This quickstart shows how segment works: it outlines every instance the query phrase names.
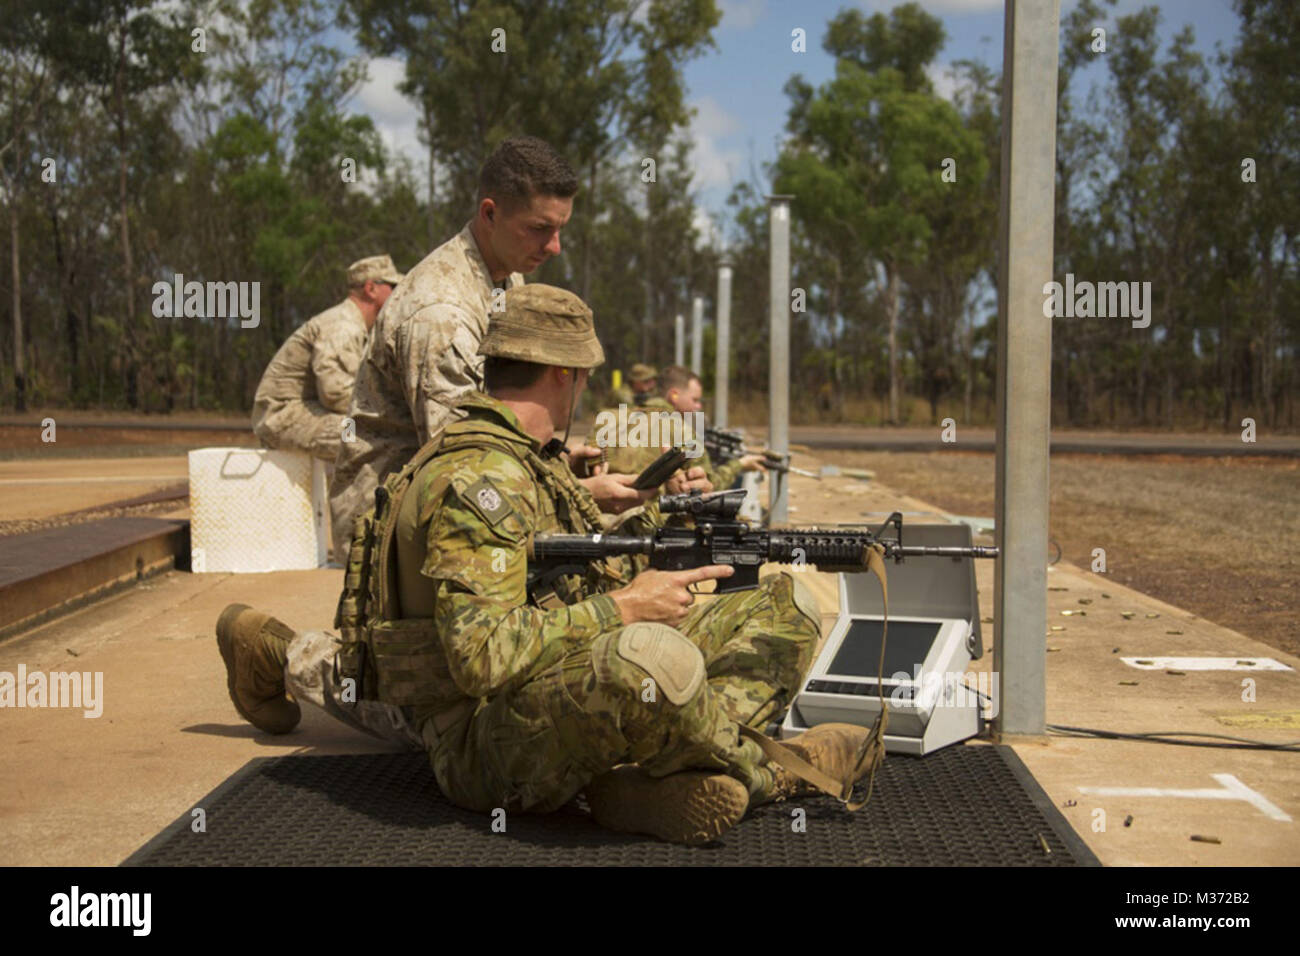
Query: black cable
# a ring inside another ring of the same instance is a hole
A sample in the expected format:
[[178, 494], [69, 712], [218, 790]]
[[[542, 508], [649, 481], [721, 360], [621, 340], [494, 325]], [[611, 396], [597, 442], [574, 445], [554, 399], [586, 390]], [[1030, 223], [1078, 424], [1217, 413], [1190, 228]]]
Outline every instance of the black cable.
[[[1171, 731], [1165, 732], [1129, 733], [1049, 724], [1046, 729], [1065, 736], [1096, 737], [1106, 739], [1124, 739], [1184, 746], [1213, 747], [1227, 749], [1243, 749], [1300, 752], [1300, 741], [1281, 743], [1270, 743], [1229, 735], [1213, 733]], [[1167, 739], [1175, 737], [1201, 737], [1234, 742], [1228, 743]]]

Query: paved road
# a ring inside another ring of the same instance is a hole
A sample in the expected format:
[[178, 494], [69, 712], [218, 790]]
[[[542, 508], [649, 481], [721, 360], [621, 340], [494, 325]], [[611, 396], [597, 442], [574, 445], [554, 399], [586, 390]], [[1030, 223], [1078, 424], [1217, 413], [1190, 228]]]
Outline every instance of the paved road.
[[[1052, 452], [1132, 455], [1159, 454], [1205, 457], [1241, 456], [1300, 457], [1300, 435], [1259, 435], [1254, 443], [1243, 442], [1238, 432], [1223, 434], [1200, 433], [1192, 434], [1057, 430], [1052, 437]], [[954, 442], [944, 443], [939, 427], [915, 428], [890, 428], [840, 425], [832, 426], [792, 426], [791, 442], [819, 449], [851, 450], [926, 451], [956, 450], [990, 452], [996, 449], [993, 429], [957, 427]], [[71, 417], [59, 420], [60, 431], [72, 429], [240, 432], [250, 431], [246, 418], [194, 420], [151, 419], [79, 419]], [[12, 426], [40, 427], [39, 419], [0, 416], [0, 427]], [[765, 427], [746, 428], [755, 437], [765, 434]]]
[[[1134, 455], [1161, 454], [1206, 457], [1231, 456], [1259, 456], [1300, 457], [1300, 436], [1258, 436], [1254, 443], [1242, 442], [1239, 435], [1058, 431], [1053, 433], [1051, 447], [1053, 453], [1080, 453]], [[791, 442], [812, 448], [841, 450], [936, 451], [950, 450], [991, 452], [995, 450], [995, 435], [992, 429], [957, 428], [954, 443], [942, 442], [939, 427], [893, 429], [847, 426], [796, 426], [791, 428]], [[754, 434], [762, 434], [766, 429], [754, 429]]]

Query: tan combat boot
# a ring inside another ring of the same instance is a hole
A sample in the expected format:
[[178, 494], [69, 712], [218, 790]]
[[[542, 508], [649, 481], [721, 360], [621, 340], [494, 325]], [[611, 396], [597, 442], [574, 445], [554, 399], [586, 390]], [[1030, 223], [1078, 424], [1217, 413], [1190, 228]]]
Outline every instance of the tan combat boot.
[[216, 626], [217, 642], [227, 670], [227, 684], [230, 697], [240, 715], [257, 728], [272, 734], [288, 734], [298, 723], [301, 716], [299, 705], [286, 696], [284, 673], [287, 646], [295, 634], [287, 625], [271, 616], [240, 604], [230, 604], [222, 613]]
[[[852, 785], [868, 776], [874, 761], [863, 753], [872, 729], [859, 726], [840, 723], [828, 723], [816, 726], [797, 737], [780, 742], [784, 747], [823, 774], [845, 786], [844, 796], [851, 792]], [[763, 801], [784, 799], [795, 796], [823, 792], [821, 789], [778, 763], [778, 758], [773, 758], [767, 765], [774, 778], [773, 790], [763, 795]]]
[[715, 840], [741, 820], [749, 806], [749, 792], [743, 783], [729, 776], [699, 771], [682, 771], [659, 778], [652, 777], [638, 767], [629, 764], [594, 779], [585, 791], [594, 819], [602, 826], [615, 831], [648, 834], [670, 842], [695, 845]]

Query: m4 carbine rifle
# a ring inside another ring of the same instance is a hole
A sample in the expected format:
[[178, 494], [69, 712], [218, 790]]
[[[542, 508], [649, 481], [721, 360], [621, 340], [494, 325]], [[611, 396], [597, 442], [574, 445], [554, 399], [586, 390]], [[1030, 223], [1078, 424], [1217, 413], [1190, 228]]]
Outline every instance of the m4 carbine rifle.
[[714, 464], [722, 464], [740, 457], [751, 454], [763, 456], [766, 468], [781, 473], [791, 472], [820, 480], [820, 475], [814, 472], [791, 466], [789, 462], [790, 456], [766, 448], [760, 450], [750, 449], [745, 446], [743, 435], [737, 430], [708, 427], [704, 430], [703, 445]]
[[[682, 570], [721, 563], [735, 568], [732, 577], [717, 579], [717, 592], [724, 593], [757, 587], [760, 565], [769, 562], [815, 565], [820, 571], [867, 571], [866, 551], [877, 542], [896, 563], [907, 557], [993, 558], [999, 554], [995, 546], [904, 546], [901, 513], [895, 512], [877, 529], [753, 529], [736, 515], [745, 497], [744, 488], [703, 494], [698, 492], [660, 497], [658, 505], [664, 515], [682, 514], [693, 518], [694, 527], [662, 527], [646, 536], [546, 534], [534, 536], [529, 545], [530, 587], [561, 575], [587, 572], [589, 563], [618, 555], [648, 555], [651, 569]], [[885, 538], [884, 533], [892, 527], [893, 535]]]

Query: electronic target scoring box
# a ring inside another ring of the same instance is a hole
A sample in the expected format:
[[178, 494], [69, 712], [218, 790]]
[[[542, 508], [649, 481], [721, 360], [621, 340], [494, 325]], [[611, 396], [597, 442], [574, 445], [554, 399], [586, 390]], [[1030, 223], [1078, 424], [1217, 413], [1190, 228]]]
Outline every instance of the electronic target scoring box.
[[[990, 686], [990, 675], [968, 673], [967, 665], [984, 654], [973, 558], [909, 557], [900, 563], [886, 561], [890, 611], [882, 672], [880, 662], [884, 612], [879, 582], [872, 573], [839, 574], [839, 615], [782, 726], [781, 735], [788, 738], [820, 723], [835, 722], [872, 726], [879, 711], [882, 690], [889, 717], [885, 740], [887, 751], [921, 755], [979, 734], [984, 710], [995, 705], [996, 685]], [[904, 542], [908, 545], [969, 547], [972, 543], [971, 527], [964, 524], [910, 524], [905, 527]]]

